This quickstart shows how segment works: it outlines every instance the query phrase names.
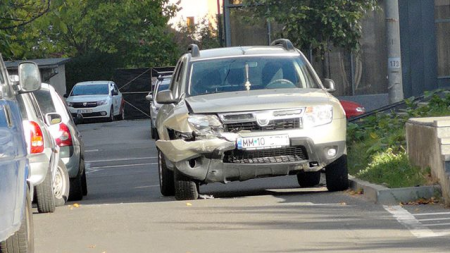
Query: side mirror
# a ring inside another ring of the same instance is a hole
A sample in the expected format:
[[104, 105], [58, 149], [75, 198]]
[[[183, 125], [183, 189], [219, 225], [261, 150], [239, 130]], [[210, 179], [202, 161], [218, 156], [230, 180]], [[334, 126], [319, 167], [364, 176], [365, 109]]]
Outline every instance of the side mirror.
[[152, 94], [148, 94], [145, 98], [147, 99], [145, 100], [152, 101], [153, 99], [153, 98]]
[[19, 85], [20, 82], [19, 77], [18, 75], [10, 75], [9, 78], [12, 85]]
[[40, 89], [41, 85], [41, 78], [39, 69], [36, 63], [32, 62], [24, 62], [20, 63], [18, 68], [19, 78], [20, 90], [23, 92], [30, 92], [35, 91]]
[[336, 91], [335, 86], [335, 82], [331, 79], [324, 79], [324, 80], [323, 84], [326, 90], [331, 93]]
[[156, 99], [157, 103], [162, 104], [171, 104], [179, 102], [177, 100], [173, 98], [172, 92], [169, 90], [164, 90], [166, 91], [162, 91], [158, 93], [157, 92]]
[[118, 95], [118, 92], [114, 90], [112, 90], [111, 94], [114, 96]]
[[47, 122], [48, 125], [53, 125], [58, 124], [62, 122], [62, 118], [60, 114], [56, 113], [47, 113], [45, 116], [45, 118]]

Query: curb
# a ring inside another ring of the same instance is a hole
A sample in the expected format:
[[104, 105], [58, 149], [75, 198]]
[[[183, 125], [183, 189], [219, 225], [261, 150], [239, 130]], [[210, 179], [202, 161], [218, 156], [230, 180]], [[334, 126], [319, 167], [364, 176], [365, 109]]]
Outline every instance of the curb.
[[349, 185], [352, 190], [356, 191], [363, 190], [364, 197], [373, 202], [377, 204], [386, 205], [399, 205], [399, 203], [405, 203], [413, 201], [416, 201], [421, 198], [425, 199], [429, 199], [437, 195], [441, 195], [441, 188], [439, 185], [427, 186], [410, 187], [402, 188], [389, 188], [364, 181], [355, 178], [349, 175]]

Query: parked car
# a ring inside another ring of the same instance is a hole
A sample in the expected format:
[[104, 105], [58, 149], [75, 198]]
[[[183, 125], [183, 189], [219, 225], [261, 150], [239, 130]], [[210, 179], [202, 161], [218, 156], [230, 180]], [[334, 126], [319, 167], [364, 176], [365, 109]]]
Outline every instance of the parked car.
[[124, 103], [123, 97], [116, 84], [111, 81], [90, 81], [86, 82], [77, 83], [67, 97], [66, 100], [69, 110], [74, 118], [79, 114], [84, 118], [105, 118], [112, 122], [115, 118], [122, 120], [125, 118]]
[[25, 93], [17, 96], [17, 99], [23, 120], [24, 128], [24, 132], [29, 148], [28, 156], [30, 163], [30, 176], [28, 180], [35, 188], [37, 208], [40, 213], [47, 213], [55, 211], [54, 179], [57, 170], [59, 159], [59, 148], [56, 143], [51, 134], [48, 126], [45, 122], [44, 114], [42, 113], [33, 93]]
[[300, 51], [294, 47], [288, 39], [276, 40], [270, 47], [256, 46], [213, 49], [200, 51], [196, 45], [191, 45], [188, 53], [182, 56], [177, 64], [169, 90], [160, 92], [156, 95], [156, 101], [163, 105], [158, 113], [156, 125], [159, 136], [157, 142], [161, 193], [166, 196], [174, 195], [177, 200], [198, 198], [199, 184], [218, 182], [242, 181], [255, 178], [288, 175], [297, 175], [298, 182], [301, 187], [310, 187], [319, 184], [320, 172], [324, 171], [328, 190], [333, 191], [348, 189], [348, 180], [346, 146], [346, 121], [345, 114], [338, 100], [329, 93], [335, 90], [334, 81], [327, 79], [321, 82], [311, 65]]
[[27, 156], [27, 149], [20, 110], [16, 98], [17, 93], [25, 93], [33, 91], [40, 88], [40, 77], [39, 70], [36, 64], [29, 62], [24, 62], [19, 65], [19, 81], [17, 87], [13, 87], [11, 83], [2, 58], [0, 53], [0, 204], [0, 252], [17, 253], [30, 252], [34, 252], [34, 230], [31, 203], [30, 187], [27, 182], [29, 174], [29, 162]]
[[342, 105], [344, 110], [346, 114], [347, 119], [348, 119], [361, 115], [365, 113], [365, 108], [361, 105], [352, 101], [340, 100], [341, 105]]
[[[52, 86], [46, 83], [42, 83], [41, 89], [37, 91], [33, 92], [37, 99], [44, 113], [49, 114], [57, 114], [61, 116], [61, 122], [54, 124], [50, 127], [50, 132], [56, 140], [57, 145], [60, 147], [60, 156], [64, 164], [70, 178], [70, 189], [69, 200], [80, 200], [88, 194], [84, 157], [84, 145], [81, 134], [78, 130], [72, 117], [66, 105], [63, 100]], [[69, 188], [63, 188], [68, 192]]]
[[162, 105], [158, 104], [154, 98], [158, 92], [165, 90], [168, 90], [171, 80], [172, 76], [159, 76], [153, 88], [153, 89], [146, 97], [147, 100], [150, 101], [150, 124], [151, 136], [153, 139], [157, 139], [156, 122], [156, 117], [160, 108]]

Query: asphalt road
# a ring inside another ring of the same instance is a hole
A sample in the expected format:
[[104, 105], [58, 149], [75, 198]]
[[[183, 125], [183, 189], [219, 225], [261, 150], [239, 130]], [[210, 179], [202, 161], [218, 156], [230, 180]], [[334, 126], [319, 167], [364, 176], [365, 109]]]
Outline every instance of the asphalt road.
[[203, 199], [192, 201], [175, 201], [173, 197], [162, 197], [159, 192], [156, 152], [154, 142], [150, 139], [149, 120], [86, 124], [78, 125], [85, 142], [89, 194], [82, 201], [69, 203], [52, 214], [39, 214], [34, 210], [36, 253], [89, 253], [180, 252], [184, 253], [211, 252], [447, 252], [450, 247], [450, 210], [440, 205], [412, 206], [381, 206], [368, 202], [360, 195], [353, 195], [349, 192], [328, 193], [325, 187], [299, 189], [295, 176], [260, 179], [226, 184], [213, 184], [199, 187]]

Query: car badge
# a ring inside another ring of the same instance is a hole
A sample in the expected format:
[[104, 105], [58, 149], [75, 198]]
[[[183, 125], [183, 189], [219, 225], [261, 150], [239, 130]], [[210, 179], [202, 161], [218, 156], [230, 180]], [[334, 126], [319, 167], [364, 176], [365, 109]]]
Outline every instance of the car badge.
[[83, 102], [83, 106], [87, 106], [87, 102]]
[[270, 119], [268, 118], [263, 117], [259, 116], [258, 118], [257, 116], [257, 124], [262, 127], [266, 126], [270, 123]]

